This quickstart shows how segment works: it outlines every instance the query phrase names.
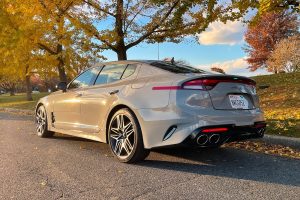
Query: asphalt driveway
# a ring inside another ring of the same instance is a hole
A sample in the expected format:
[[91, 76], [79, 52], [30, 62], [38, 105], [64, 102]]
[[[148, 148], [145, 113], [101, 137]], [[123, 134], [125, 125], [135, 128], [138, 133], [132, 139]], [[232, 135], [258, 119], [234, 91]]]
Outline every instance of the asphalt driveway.
[[58, 135], [50, 139], [43, 139], [35, 136], [35, 128], [32, 117], [4, 113], [0, 113], [0, 199], [296, 199], [300, 199], [300, 160], [291, 159], [227, 148], [206, 150], [168, 149], [156, 150], [152, 152], [146, 161], [136, 165], [123, 164], [116, 161], [112, 156], [106, 144], [66, 136]]

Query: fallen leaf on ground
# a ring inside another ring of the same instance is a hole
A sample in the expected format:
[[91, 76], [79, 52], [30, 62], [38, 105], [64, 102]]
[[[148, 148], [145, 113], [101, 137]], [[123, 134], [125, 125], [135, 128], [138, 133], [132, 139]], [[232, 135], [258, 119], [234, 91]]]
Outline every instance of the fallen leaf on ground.
[[228, 147], [250, 151], [263, 153], [272, 155], [276, 155], [286, 157], [298, 159], [300, 159], [300, 151], [289, 147], [280, 145], [268, 144], [264, 142], [250, 141], [242, 141], [238, 142], [234, 142], [225, 144], [224, 147]]

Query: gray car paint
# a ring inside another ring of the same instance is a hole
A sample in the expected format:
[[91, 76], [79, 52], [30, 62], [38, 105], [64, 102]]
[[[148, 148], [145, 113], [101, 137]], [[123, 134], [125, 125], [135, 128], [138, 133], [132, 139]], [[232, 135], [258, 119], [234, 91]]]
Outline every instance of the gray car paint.
[[[195, 74], [176, 74], [151, 66], [147, 62], [137, 61], [122, 61], [118, 62], [103, 63], [106, 64], [113, 64], [117, 63], [126, 64], [137, 64], [137, 69], [133, 75], [125, 79], [108, 84], [91, 86], [86, 88], [69, 90], [65, 93], [58, 91], [51, 94], [41, 99], [37, 105], [43, 104], [47, 111], [48, 120], [52, 118], [51, 113], [55, 116], [55, 123], [48, 123], [49, 130], [61, 133], [94, 140], [107, 143], [106, 134], [106, 126], [110, 112], [117, 106], [121, 105], [130, 108], [137, 118], [141, 126], [144, 144], [144, 147], [149, 149], [162, 146], [178, 144], [185, 140], [194, 130], [200, 127], [205, 126], [228, 124], [233, 124], [237, 126], [252, 125], [258, 121], [264, 121], [263, 113], [258, 104], [258, 99], [254, 89], [248, 88], [246, 85], [238, 83], [219, 83], [212, 91], [190, 90], [153, 90], [152, 88], [156, 86], [180, 86], [183, 82], [204, 76], [215, 76], [211, 73]], [[228, 93], [242, 93], [250, 96], [253, 102], [252, 107], [248, 110], [231, 110], [225, 100]], [[168, 128], [175, 124], [177, 128], [170, 138], [164, 141], [163, 138]], [[109, 92], [119, 90], [118, 94], [110, 95]]]

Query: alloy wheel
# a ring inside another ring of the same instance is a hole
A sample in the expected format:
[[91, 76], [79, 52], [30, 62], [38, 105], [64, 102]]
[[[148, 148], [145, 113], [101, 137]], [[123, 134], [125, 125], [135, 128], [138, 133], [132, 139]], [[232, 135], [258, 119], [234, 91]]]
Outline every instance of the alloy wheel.
[[37, 131], [38, 135], [43, 135], [46, 129], [47, 123], [47, 119], [45, 110], [43, 106], [40, 106], [38, 109], [38, 110], [36, 114]]
[[130, 156], [134, 149], [135, 141], [135, 136], [134, 131], [135, 131], [133, 122], [131, 121], [129, 117], [123, 114], [117, 114], [113, 119], [111, 123], [110, 130], [110, 134], [109, 134], [112, 151], [113, 151], [115, 155], [122, 159], [125, 159]]

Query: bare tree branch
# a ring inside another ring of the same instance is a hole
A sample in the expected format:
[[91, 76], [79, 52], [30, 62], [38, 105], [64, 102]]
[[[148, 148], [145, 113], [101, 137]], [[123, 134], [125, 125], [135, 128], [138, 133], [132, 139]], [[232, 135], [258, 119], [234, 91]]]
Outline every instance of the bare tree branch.
[[138, 39], [135, 41], [131, 43], [126, 46], [126, 49], [128, 49], [140, 43], [147, 38], [158, 28], [159, 28], [162, 23], [170, 16], [172, 12], [178, 4], [180, 1], [181, 0], [177, 0], [170, 8], [168, 11], [163, 17], [160, 22], [161, 23], [156, 23], [156, 25], [155, 25], [147, 32]]
[[83, 2], [91, 6], [95, 9], [102, 12], [107, 13], [105, 14], [109, 15], [113, 17], [116, 17], [116, 15], [110, 12], [109, 11], [102, 8], [94, 2], [93, 2], [89, 0], [83, 0]]
[[41, 43], [38, 43], [38, 45], [41, 49], [45, 50], [51, 54], [54, 55], [58, 54], [57, 53], [57, 52], [53, 50], [49, 47]]
[[[102, 42], [110, 48], [111, 50], [116, 51], [117, 51], [116, 47], [104, 39], [103, 38], [97, 31], [98, 30], [94, 30], [92, 27], [85, 25], [87, 24], [83, 25], [81, 21], [76, 18], [73, 17], [69, 14], [67, 14], [67, 17], [71, 20], [76, 21], [81, 27], [82, 28], [90, 34], [97, 38], [98, 40]], [[102, 47], [102, 49], [107, 49], [109, 48]]]

